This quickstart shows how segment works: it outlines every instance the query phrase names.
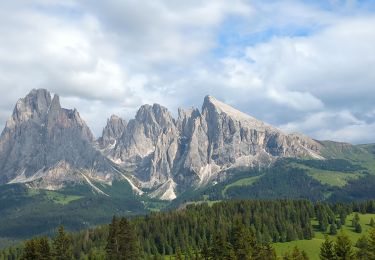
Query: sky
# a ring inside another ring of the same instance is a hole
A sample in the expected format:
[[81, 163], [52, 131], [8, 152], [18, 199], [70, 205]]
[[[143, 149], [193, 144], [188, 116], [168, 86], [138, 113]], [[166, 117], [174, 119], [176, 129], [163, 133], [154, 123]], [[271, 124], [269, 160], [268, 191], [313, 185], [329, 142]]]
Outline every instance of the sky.
[[174, 1], [106, 0], [56, 1], [52, 0], [0, 1], [0, 127], [4, 126], [18, 99], [25, 96], [32, 88], [45, 88], [54, 93], [59, 94], [63, 107], [77, 109], [97, 137], [112, 113], [130, 120], [142, 104], [158, 103], [168, 108], [176, 116], [178, 108], [201, 107], [205, 95], [212, 95], [236, 108], [287, 132], [300, 132], [320, 140], [334, 140], [358, 144], [375, 142], [375, 1], [306, 0], [296, 1], [204, 0]]

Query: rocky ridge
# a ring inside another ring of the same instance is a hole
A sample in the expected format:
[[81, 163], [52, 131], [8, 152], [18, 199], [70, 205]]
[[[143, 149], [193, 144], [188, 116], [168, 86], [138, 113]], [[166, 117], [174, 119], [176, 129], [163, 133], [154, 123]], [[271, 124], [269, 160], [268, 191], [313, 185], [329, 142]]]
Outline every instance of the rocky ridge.
[[210, 96], [206, 96], [201, 110], [193, 108], [187, 110], [179, 109], [176, 120], [165, 107], [157, 104], [141, 106], [134, 119], [127, 121], [114, 115], [109, 118], [100, 138], [94, 140], [92, 133], [77, 111], [61, 108], [58, 95], [52, 96], [47, 90], [39, 89], [30, 92], [26, 97], [19, 100], [0, 137], [0, 184], [24, 183], [30, 187], [46, 189], [60, 189], [70, 184], [85, 183], [91, 186], [94, 192], [106, 195], [95, 183], [111, 184], [114, 178], [129, 182], [134, 192], [139, 195], [146, 192], [150, 197], [171, 200], [175, 199], [179, 193], [187, 189], [200, 187], [226, 178], [228, 170], [239, 167], [268, 166], [278, 158], [285, 157], [305, 157], [323, 159], [320, 153], [322, 145], [318, 142], [300, 134], [286, 134], [278, 129], [252, 117]]
[[122, 135], [116, 139], [116, 146], [105, 148], [105, 155], [121, 167], [132, 174], [137, 181], [139, 188], [155, 189], [151, 196], [167, 199], [174, 199], [177, 193], [191, 187], [197, 187], [206, 185], [213, 181], [225, 178], [226, 171], [232, 168], [241, 167], [267, 166], [278, 158], [283, 157], [307, 157], [319, 159], [323, 158], [320, 154], [321, 144], [305, 136], [297, 134], [286, 134], [276, 128], [266, 124], [210, 96], [206, 96], [201, 111], [194, 108], [187, 110], [179, 109], [179, 115], [177, 121], [173, 118], [167, 109], [157, 104], [142, 106], [137, 113], [135, 119], [130, 120]]

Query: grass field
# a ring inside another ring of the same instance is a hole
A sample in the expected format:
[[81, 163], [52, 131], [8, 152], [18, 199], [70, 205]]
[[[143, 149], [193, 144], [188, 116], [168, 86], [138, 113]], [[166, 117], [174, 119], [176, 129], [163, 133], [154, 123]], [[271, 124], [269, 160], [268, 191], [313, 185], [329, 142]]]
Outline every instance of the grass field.
[[[319, 259], [320, 246], [324, 239], [325, 234], [322, 232], [316, 229], [317, 225], [317, 221], [313, 221], [313, 225], [315, 228], [315, 237], [311, 240], [301, 240], [282, 243], [275, 243], [274, 246], [278, 255], [280, 256], [291, 250], [296, 246], [301, 249], [305, 251], [311, 260]], [[360, 236], [367, 233], [372, 227], [369, 226], [370, 219], [373, 218], [375, 221], [375, 214], [359, 214], [360, 220], [361, 225], [363, 230], [361, 234], [354, 232], [354, 230], [351, 226], [351, 221], [353, 218], [354, 214], [350, 214], [346, 220], [346, 224], [342, 228], [345, 233], [349, 236], [352, 241], [354, 245]], [[334, 240], [336, 238], [333, 236], [329, 236]]]
[[225, 187], [222, 192], [223, 195], [225, 195], [227, 189], [234, 186], [244, 186], [242, 185], [248, 186], [252, 185], [255, 181], [259, 179], [262, 176], [253, 176], [251, 177], [240, 179], [226, 186]]

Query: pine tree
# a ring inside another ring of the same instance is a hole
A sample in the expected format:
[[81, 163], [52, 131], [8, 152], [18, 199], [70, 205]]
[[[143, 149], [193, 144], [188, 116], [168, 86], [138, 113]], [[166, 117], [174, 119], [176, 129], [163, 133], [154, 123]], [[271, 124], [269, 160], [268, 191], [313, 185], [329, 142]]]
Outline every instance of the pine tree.
[[246, 228], [243, 223], [239, 220], [237, 220], [232, 230], [232, 243], [235, 254], [238, 260], [239, 259], [244, 259], [242, 260], [252, 259], [252, 254], [255, 249], [256, 245], [256, 240], [255, 235], [251, 233], [250, 229]]
[[215, 235], [211, 251], [211, 256], [213, 259], [217, 259], [228, 260], [235, 259], [235, 254], [232, 245], [227, 241], [226, 236], [223, 232], [219, 232]]
[[355, 232], [360, 233], [362, 233], [362, 228], [360, 224], [358, 222], [355, 227]]
[[334, 247], [336, 255], [336, 259], [339, 260], [348, 260], [353, 258], [353, 253], [352, 244], [348, 236], [342, 231], [341, 231], [337, 237], [335, 243]]
[[283, 260], [308, 260], [308, 258], [306, 252], [302, 250], [302, 251], [296, 246], [295, 245], [292, 252], [288, 252], [283, 256]]
[[205, 260], [209, 260], [211, 255], [210, 249], [207, 244], [208, 243], [204, 243], [203, 247], [201, 251], [202, 258]]
[[331, 260], [335, 258], [335, 254], [333, 245], [333, 241], [329, 239], [329, 238], [326, 234], [325, 239], [325, 240], [322, 244], [320, 248], [320, 254], [319, 256], [321, 260]]
[[319, 222], [320, 230], [324, 232], [326, 232], [328, 225], [328, 220], [326, 216], [324, 215]]
[[364, 260], [371, 259], [369, 253], [368, 243], [369, 244], [367, 237], [364, 235], [362, 235], [358, 240], [355, 245], [358, 249], [356, 253], [356, 256], [358, 260]]
[[254, 254], [253, 255], [253, 259], [266, 260], [276, 260], [277, 258], [276, 252], [274, 248], [273, 248], [271, 244], [268, 243], [257, 247], [256, 253]]
[[369, 232], [368, 243], [368, 253], [370, 257], [368, 258], [371, 259], [375, 259], [375, 228], [374, 228]]
[[359, 222], [360, 219], [358, 213], [355, 213], [355, 214], [352, 220], [352, 227], [354, 227], [355, 228]]
[[329, 229], [330, 235], [336, 235], [337, 233], [337, 229], [335, 224], [333, 224], [335, 223], [331, 224]]
[[69, 235], [65, 233], [63, 225], [58, 228], [57, 234], [53, 241], [53, 251], [54, 259], [59, 260], [68, 260], [72, 259], [72, 243], [71, 239]]
[[117, 259], [119, 258], [118, 243], [118, 221], [116, 217], [114, 216], [113, 216], [111, 224], [109, 226], [109, 233], [107, 239], [107, 244], [105, 249], [106, 251], [107, 259]]
[[176, 252], [175, 259], [178, 260], [183, 260], [183, 258], [181, 250], [179, 247], [177, 247]]
[[340, 215], [340, 219], [341, 225], [345, 225], [346, 223], [346, 216], [345, 212], [341, 211]]
[[40, 260], [50, 260], [52, 256], [49, 241], [47, 237], [40, 237], [42, 238], [38, 239], [38, 248], [40, 255]]
[[27, 241], [26, 240], [22, 256], [21, 257], [22, 260], [31, 260], [40, 259], [40, 256], [36, 239], [32, 239]]
[[118, 241], [118, 245], [119, 259], [124, 259], [128, 260], [139, 259], [140, 257], [140, 247], [138, 239], [135, 231], [132, 225], [126, 218], [122, 218], [119, 223], [119, 225], [118, 229], [119, 229], [117, 237]]

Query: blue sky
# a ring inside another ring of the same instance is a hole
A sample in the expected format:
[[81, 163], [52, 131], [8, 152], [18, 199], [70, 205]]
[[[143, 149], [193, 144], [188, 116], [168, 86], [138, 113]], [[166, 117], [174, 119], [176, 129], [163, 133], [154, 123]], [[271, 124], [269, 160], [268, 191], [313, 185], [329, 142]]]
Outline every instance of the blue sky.
[[97, 137], [111, 113], [131, 120], [140, 105], [147, 103], [159, 103], [167, 107], [175, 116], [178, 107], [201, 107], [205, 95], [209, 94], [241, 110], [278, 127], [287, 132], [301, 132], [317, 139], [327, 139], [357, 143], [375, 142], [375, 72], [375, 1], [249, 1], [245, 0], [139, 1], [132, 0], [82, 1], [31, 0], [26, 2], [16, 0], [0, 3], [0, 91], [0, 122], [4, 126], [17, 99], [24, 96], [33, 88], [48, 88], [51, 92], [60, 94], [63, 105], [68, 108], [77, 108]]

